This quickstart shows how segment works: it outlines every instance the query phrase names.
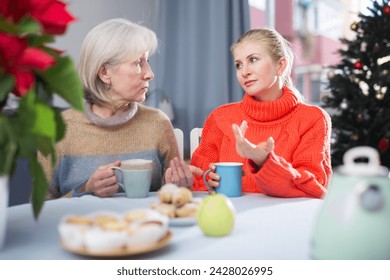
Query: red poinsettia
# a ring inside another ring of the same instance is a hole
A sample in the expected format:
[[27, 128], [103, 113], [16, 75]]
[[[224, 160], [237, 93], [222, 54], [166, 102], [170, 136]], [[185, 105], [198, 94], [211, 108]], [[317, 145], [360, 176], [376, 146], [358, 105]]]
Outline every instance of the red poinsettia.
[[62, 34], [66, 31], [67, 25], [76, 19], [66, 10], [66, 5], [62, 1], [54, 0], [1, 0], [0, 5], [0, 14], [4, 15], [6, 19], [14, 23], [18, 22], [22, 18], [27, 15], [38, 21], [42, 26], [44, 32], [48, 34]]
[[27, 94], [28, 90], [33, 86], [35, 79], [33, 72], [35, 70], [44, 70], [56, 63], [55, 59], [44, 51], [34, 47], [28, 47], [26, 39], [21, 38], [14, 36], [0, 33], [0, 64], [4, 71], [5, 72], [11, 74], [15, 79], [15, 84], [14, 95], [21, 96]]
[[[73, 16], [67, 12], [65, 3], [57, 0], [0, 0], [0, 176], [6, 176], [13, 177], [18, 158], [28, 158], [30, 172], [33, 176], [31, 198], [35, 218], [37, 218], [43, 205], [48, 187], [48, 181], [36, 156], [37, 151], [51, 158], [54, 164], [55, 158], [55, 144], [63, 138], [66, 132], [66, 127], [61, 115], [61, 111], [52, 104], [54, 94], [58, 95], [79, 111], [83, 111], [83, 92], [80, 80], [71, 58], [65, 55], [60, 51], [54, 50], [47, 45], [54, 41], [54, 36], [64, 34], [68, 24], [74, 20]], [[8, 106], [9, 97], [13, 95], [19, 96], [17, 106]]]

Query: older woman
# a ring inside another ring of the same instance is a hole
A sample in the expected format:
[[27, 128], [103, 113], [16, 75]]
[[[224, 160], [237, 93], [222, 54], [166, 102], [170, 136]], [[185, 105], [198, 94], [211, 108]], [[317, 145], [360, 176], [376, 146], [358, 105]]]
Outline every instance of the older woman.
[[[111, 167], [120, 165], [122, 160], [133, 158], [139, 158], [153, 160], [154, 166], [152, 178], [151, 191], [159, 189], [163, 181], [164, 175], [171, 162], [174, 169], [170, 168], [169, 175], [166, 180], [180, 184], [183, 179], [182, 171], [188, 171], [189, 167], [177, 160], [178, 150], [172, 126], [167, 116], [160, 111], [140, 104], [145, 100], [145, 95], [148, 91], [150, 81], [155, 77], [149, 65], [149, 56], [157, 49], [157, 40], [154, 32], [145, 27], [133, 23], [124, 19], [112, 19], [98, 25], [88, 33], [81, 47], [79, 66], [79, 73], [85, 92], [85, 114], [72, 109], [66, 110], [63, 114], [67, 127], [66, 137], [56, 146], [57, 156], [56, 170], [52, 170], [50, 160], [38, 155], [48, 177], [52, 179], [49, 190], [48, 198], [79, 196], [91, 194], [101, 197], [111, 196], [119, 191], [116, 177]], [[187, 176], [191, 182], [192, 174]]]

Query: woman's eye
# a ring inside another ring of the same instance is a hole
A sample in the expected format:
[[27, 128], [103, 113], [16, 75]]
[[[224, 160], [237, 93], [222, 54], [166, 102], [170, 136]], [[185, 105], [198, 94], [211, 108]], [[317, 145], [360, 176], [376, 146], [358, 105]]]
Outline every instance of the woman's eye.
[[250, 60], [250, 62], [255, 62], [259, 60], [257, 57], [251, 57]]
[[235, 66], [236, 69], [238, 69], [242, 68], [242, 64], [240, 63], [236, 63]]

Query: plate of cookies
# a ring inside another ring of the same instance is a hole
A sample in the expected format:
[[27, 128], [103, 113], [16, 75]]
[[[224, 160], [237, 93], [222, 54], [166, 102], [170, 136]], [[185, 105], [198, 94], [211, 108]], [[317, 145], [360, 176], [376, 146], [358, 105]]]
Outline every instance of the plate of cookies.
[[168, 217], [170, 226], [191, 226], [197, 224], [197, 214], [202, 200], [193, 198], [191, 190], [185, 187], [178, 187], [177, 185], [168, 183], [164, 185], [158, 192], [158, 201], [152, 203], [151, 208]]
[[58, 227], [60, 238], [60, 242], [63, 248], [73, 253], [86, 256], [101, 257], [120, 257], [145, 253], [157, 250], [168, 245], [172, 237], [172, 233], [168, 229], [169, 219], [157, 211], [148, 209], [136, 209], [120, 214], [109, 212], [94, 212], [87, 215], [67, 215], [63, 217]]

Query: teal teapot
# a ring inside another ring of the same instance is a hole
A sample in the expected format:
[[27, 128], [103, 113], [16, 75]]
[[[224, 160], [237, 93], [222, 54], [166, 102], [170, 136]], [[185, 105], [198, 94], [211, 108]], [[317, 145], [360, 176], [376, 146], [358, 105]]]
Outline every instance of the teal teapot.
[[[354, 259], [362, 259], [366, 260], [375, 259], [390, 259], [390, 180], [387, 168], [380, 166], [378, 151], [371, 147], [362, 146], [350, 149], [344, 154], [343, 165], [337, 168], [334, 172], [328, 192], [324, 198], [324, 202], [318, 214], [313, 233], [312, 246], [312, 259]], [[366, 158], [369, 162], [355, 162], [361, 158]]]

